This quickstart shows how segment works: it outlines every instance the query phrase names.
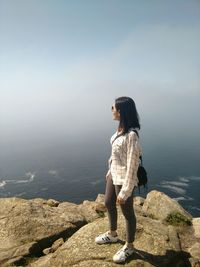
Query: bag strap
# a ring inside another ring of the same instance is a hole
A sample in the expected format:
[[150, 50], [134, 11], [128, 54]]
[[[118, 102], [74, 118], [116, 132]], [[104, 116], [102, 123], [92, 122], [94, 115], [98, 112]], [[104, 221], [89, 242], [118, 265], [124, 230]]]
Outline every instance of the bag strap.
[[[115, 140], [119, 137], [123, 135], [122, 133], [118, 135], [117, 135], [112, 142], [112, 144], [113, 144]], [[112, 160], [111, 161], [112, 163]]]
[[122, 133], [118, 135], [117, 135], [112, 142], [112, 144], [113, 144], [115, 140], [119, 137], [123, 135], [123, 133]]

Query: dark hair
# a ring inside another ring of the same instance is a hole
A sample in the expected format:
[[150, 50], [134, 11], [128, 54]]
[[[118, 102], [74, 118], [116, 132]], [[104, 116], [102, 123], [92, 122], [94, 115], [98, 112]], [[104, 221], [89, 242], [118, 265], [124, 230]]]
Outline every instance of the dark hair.
[[116, 99], [115, 100], [115, 105], [116, 109], [120, 114], [120, 120], [118, 128], [123, 130], [123, 134], [127, 133], [130, 128], [135, 128], [140, 129], [139, 116], [138, 112], [137, 111], [135, 103], [132, 98], [123, 96]]

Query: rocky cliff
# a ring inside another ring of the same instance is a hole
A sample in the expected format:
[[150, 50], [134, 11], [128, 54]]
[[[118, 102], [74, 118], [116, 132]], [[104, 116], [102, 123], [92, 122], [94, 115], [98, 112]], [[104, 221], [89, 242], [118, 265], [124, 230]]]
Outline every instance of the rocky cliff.
[[[0, 212], [0, 267], [17, 266], [40, 267], [66, 267], [70, 266], [77, 267], [104, 267], [119, 266], [112, 261], [112, 257], [116, 252], [125, 242], [125, 220], [121, 212], [120, 206], [117, 205], [118, 213], [118, 234], [120, 239], [118, 243], [112, 244], [97, 245], [94, 241], [96, 236], [108, 230], [108, 221], [106, 209], [104, 205], [104, 195], [99, 195], [95, 201], [85, 201], [79, 205], [68, 202], [59, 202], [55, 200], [35, 199], [28, 200], [19, 198], [1, 198], [0, 203], [1, 207]], [[126, 263], [126, 266], [131, 266], [182, 267], [187, 266], [200, 267], [200, 218], [194, 218], [180, 206], [177, 202], [161, 192], [154, 190], [148, 193], [146, 199], [139, 197], [134, 197], [134, 207], [137, 220], [137, 225], [136, 236], [134, 244], [137, 253], [131, 256]]]

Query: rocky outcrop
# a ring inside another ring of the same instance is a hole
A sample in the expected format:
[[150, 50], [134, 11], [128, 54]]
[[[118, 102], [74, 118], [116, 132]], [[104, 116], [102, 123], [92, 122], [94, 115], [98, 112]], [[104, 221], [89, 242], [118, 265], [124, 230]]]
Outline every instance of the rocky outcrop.
[[169, 214], [171, 214], [173, 212], [177, 212], [185, 217], [190, 220], [192, 219], [192, 217], [189, 213], [184, 210], [182, 206], [181, 207], [177, 201], [172, 199], [168, 196], [162, 192], [161, 192], [154, 190], [148, 194], [145, 202], [144, 203], [142, 210], [146, 215], [154, 217], [156, 219], [165, 220]]
[[[1, 208], [0, 215], [0, 266], [58, 267], [89, 267], [119, 266], [112, 261], [112, 257], [116, 252], [125, 242], [125, 219], [118, 204], [118, 234], [120, 238], [119, 242], [114, 244], [98, 245], [94, 242], [96, 236], [108, 230], [108, 221], [106, 209], [104, 205], [104, 195], [100, 193], [95, 201], [85, 201], [79, 205], [68, 202], [64, 202], [60, 203], [55, 200], [50, 200], [38, 199], [28, 200], [17, 198], [8, 198], [0, 199]], [[134, 205], [137, 221], [137, 226], [134, 244], [137, 252], [128, 259], [126, 266], [170, 266], [174, 267], [191, 266], [200, 266], [200, 238], [199, 234], [200, 224], [200, 218], [194, 218], [187, 212], [175, 201], [163, 193], [153, 190], [147, 195], [146, 199], [139, 197], [135, 197], [134, 201]], [[173, 221], [167, 221], [166, 219], [170, 214], [175, 212], [178, 214], [184, 215], [191, 224], [186, 223], [178, 225], [173, 225]]]
[[104, 206], [98, 203], [93, 204], [86, 201], [82, 204], [78, 205], [68, 202], [59, 203], [59, 201], [39, 199], [28, 200], [17, 198], [2, 198], [0, 201], [1, 210], [0, 208], [0, 266], [1, 266], [8, 261], [9, 263], [16, 262], [23, 262], [25, 256], [32, 255], [38, 257], [42, 255], [44, 249], [51, 246], [53, 242], [62, 237], [65, 240], [81, 227], [90, 222], [102, 216], [96, 211], [99, 207], [99, 211], [106, 210]]

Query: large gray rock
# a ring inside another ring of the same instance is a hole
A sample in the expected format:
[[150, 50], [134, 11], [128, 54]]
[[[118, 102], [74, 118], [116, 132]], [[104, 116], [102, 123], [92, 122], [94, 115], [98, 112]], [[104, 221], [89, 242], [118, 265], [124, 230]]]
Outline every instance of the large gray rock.
[[78, 205], [68, 202], [59, 203], [55, 200], [47, 200], [39, 199], [27, 200], [19, 198], [2, 198], [0, 201], [1, 210], [0, 208], [0, 266], [1, 266], [8, 261], [13, 262], [20, 261], [23, 257], [31, 254], [39, 256], [45, 248], [50, 247], [54, 241], [61, 237], [65, 239], [72, 235], [77, 230], [84, 225], [89, 222], [100, 217], [96, 210], [98, 210], [97, 206], [95, 210], [89, 203], [82, 205]]
[[[0, 215], [0, 267], [16, 266], [45, 267], [89, 267], [119, 266], [113, 262], [112, 257], [116, 252], [124, 243], [126, 238], [125, 225], [125, 219], [122, 213], [119, 205], [117, 205], [118, 215], [118, 234], [121, 240], [117, 244], [97, 245], [94, 241], [95, 237], [109, 229], [109, 224], [106, 209], [104, 205], [105, 196], [101, 194], [97, 197], [96, 201], [85, 201], [79, 205], [68, 202], [59, 202], [53, 199], [45, 200], [40, 198], [29, 200], [17, 198], [8, 198], [0, 199], [1, 208]], [[174, 201], [170, 201], [169, 197], [158, 191], [153, 191], [148, 194], [149, 198], [145, 200], [139, 197], [134, 197], [134, 208], [137, 220], [137, 229], [134, 244], [137, 251], [127, 262], [126, 266], [147, 266], [166, 267], [198, 266], [199, 258], [199, 249], [200, 239], [198, 233], [199, 220], [192, 219], [193, 225], [177, 226], [173, 226], [163, 221], [163, 218], [172, 211], [182, 210]], [[160, 217], [155, 215], [147, 206], [151, 201], [150, 196], [156, 195], [160, 195], [160, 202], [153, 202], [158, 211], [162, 208], [161, 204], [168, 207]], [[173, 207], [174, 202], [175, 210]]]
[[156, 191], [157, 190], [153, 190], [147, 194], [146, 200], [145, 200], [142, 208], [142, 212], [148, 216], [150, 216], [156, 219], [163, 220], [165, 220], [169, 214], [173, 212], [177, 212], [181, 214], [187, 218], [187, 219], [192, 220], [192, 216], [175, 200], [171, 198], [162, 192]]
[[[98, 219], [91, 223], [84, 226], [69, 238], [56, 252], [40, 258], [39, 260], [29, 265], [29, 267], [66, 267], [73, 266], [80, 267], [97, 266], [102, 267], [113, 266], [119, 266], [112, 261], [113, 255], [122, 247], [125, 241], [126, 234], [125, 231], [125, 220], [119, 208], [118, 211], [118, 234], [120, 238], [119, 242], [115, 244], [109, 244], [99, 245], [94, 242], [96, 236], [108, 230], [108, 217]], [[172, 226], [163, 225], [161, 221], [154, 220], [150, 218], [137, 215], [137, 227], [136, 236], [134, 244], [137, 251], [127, 262], [126, 266], [177, 266], [176, 264], [183, 262], [183, 254], [181, 250], [180, 241], [176, 229]]]

